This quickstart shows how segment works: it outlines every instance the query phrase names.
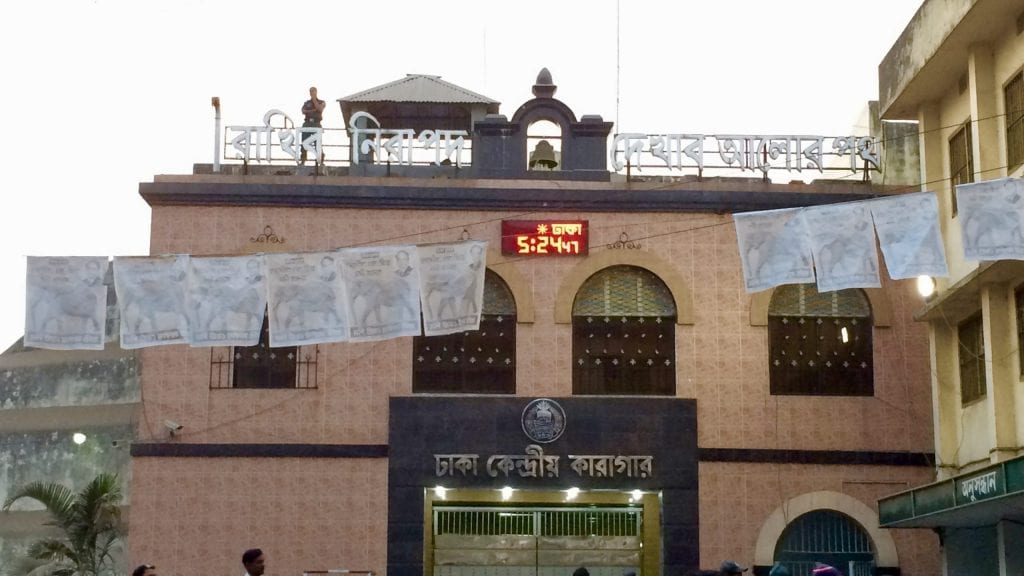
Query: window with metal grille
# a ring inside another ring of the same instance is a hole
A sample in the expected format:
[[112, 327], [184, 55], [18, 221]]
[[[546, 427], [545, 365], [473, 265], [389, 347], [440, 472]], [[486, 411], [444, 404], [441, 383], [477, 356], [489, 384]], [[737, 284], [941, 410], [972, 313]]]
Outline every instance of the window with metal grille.
[[1024, 72], [1019, 72], [1004, 88], [1004, 100], [1006, 119], [1006, 132], [1007, 162], [1009, 171], [1012, 171], [1024, 162]]
[[829, 510], [816, 510], [800, 516], [787, 526], [776, 546], [774, 560], [781, 563], [795, 576], [810, 575], [818, 562], [830, 565], [851, 576], [868, 576], [873, 573], [874, 561], [874, 547], [869, 535], [861, 526], [844, 514]]
[[298, 347], [294, 346], [271, 348], [269, 344], [269, 325], [268, 316], [265, 312], [259, 341], [255, 346], [217, 347], [211, 349], [210, 388], [239, 388], [262, 389], [285, 388], [317, 388], [316, 367], [318, 355], [318, 346]]
[[956, 185], [974, 182], [973, 146], [972, 141], [971, 121], [969, 120], [949, 139], [949, 156], [951, 187], [951, 198], [952, 214], [957, 215], [956, 191]]
[[979, 314], [958, 325], [958, 346], [961, 398], [963, 405], [984, 397], [987, 392], [985, 365], [986, 357], [983, 334], [983, 317]]
[[513, 394], [515, 389], [516, 311], [514, 299], [507, 285], [494, 273], [489, 270], [485, 274], [484, 302], [479, 329], [449, 335], [413, 337], [413, 393], [472, 393]]
[[781, 286], [773, 293], [768, 312], [770, 393], [774, 395], [814, 395], [873, 396], [872, 324], [870, 306], [865, 293], [856, 289], [819, 293], [813, 284]]
[[600, 271], [588, 279], [577, 293], [573, 307], [573, 393], [583, 395], [675, 395], [675, 330], [676, 308], [671, 292], [659, 278], [647, 270], [630, 266], [613, 266]]

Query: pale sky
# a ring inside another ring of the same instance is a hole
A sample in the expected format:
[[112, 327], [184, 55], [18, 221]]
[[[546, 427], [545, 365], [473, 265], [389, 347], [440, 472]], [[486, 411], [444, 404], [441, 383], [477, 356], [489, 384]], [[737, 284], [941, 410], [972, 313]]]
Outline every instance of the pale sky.
[[[0, 352], [24, 331], [25, 256], [148, 255], [150, 209], [138, 194], [138, 185], [158, 174], [190, 174], [193, 163], [212, 163], [214, 124], [211, 96], [221, 97], [224, 125], [258, 125], [267, 110], [278, 107], [296, 118], [311, 84], [328, 104], [323, 126], [342, 127], [338, 98], [415, 73], [432, 74], [501, 102], [501, 112], [509, 117], [527, 99], [539, 69], [549, 67], [560, 98], [578, 115], [597, 114], [617, 123], [612, 132], [756, 133], [846, 135], [870, 99], [877, 99], [877, 66], [921, 3], [917, 0], [777, 0], [690, 1], [676, 0], [620, 0], [617, 84], [616, 0], [561, 1], [407, 0], [373, 3], [314, 0], [287, 2], [267, 0], [8, 0], [0, 3], [0, 162], [4, 202], [0, 218]], [[858, 126], [853, 133], [867, 136], [867, 126]]]

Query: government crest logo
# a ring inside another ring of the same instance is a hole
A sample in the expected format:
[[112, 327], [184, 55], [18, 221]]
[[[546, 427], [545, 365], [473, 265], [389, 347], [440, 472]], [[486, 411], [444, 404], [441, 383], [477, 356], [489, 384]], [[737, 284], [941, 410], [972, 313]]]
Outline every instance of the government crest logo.
[[532, 401], [527, 405], [522, 414], [522, 427], [525, 434], [533, 441], [539, 443], [549, 443], [558, 439], [564, 431], [566, 422], [564, 410], [558, 403], [550, 399], [537, 399]]

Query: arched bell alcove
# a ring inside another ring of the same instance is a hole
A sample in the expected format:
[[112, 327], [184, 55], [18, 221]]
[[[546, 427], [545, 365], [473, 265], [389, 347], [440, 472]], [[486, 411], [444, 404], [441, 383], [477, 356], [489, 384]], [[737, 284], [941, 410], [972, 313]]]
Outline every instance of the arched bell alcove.
[[[579, 119], [567, 105], [554, 97], [557, 87], [552, 80], [551, 73], [545, 68], [539, 73], [533, 88], [534, 98], [522, 104], [509, 121], [500, 115], [490, 115], [474, 126], [474, 162], [482, 172], [526, 172], [531, 169], [532, 160], [557, 161], [557, 170], [561, 172], [600, 171], [607, 175], [607, 146], [612, 124], [595, 115], [586, 115]], [[530, 138], [530, 126], [541, 122], [554, 124], [560, 134], [560, 147], [548, 140], [554, 154], [548, 156], [546, 147], [537, 148], [543, 137]]]

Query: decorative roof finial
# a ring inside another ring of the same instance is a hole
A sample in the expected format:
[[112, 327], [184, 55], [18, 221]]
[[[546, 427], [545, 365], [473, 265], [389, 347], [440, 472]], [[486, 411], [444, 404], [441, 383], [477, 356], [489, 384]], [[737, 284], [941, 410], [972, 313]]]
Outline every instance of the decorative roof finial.
[[546, 67], [541, 69], [537, 77], [536, 82], [531, 90], [536, 98], [552, 98], [557, 90], [557, 86], [553, 83], [550, 71]]

